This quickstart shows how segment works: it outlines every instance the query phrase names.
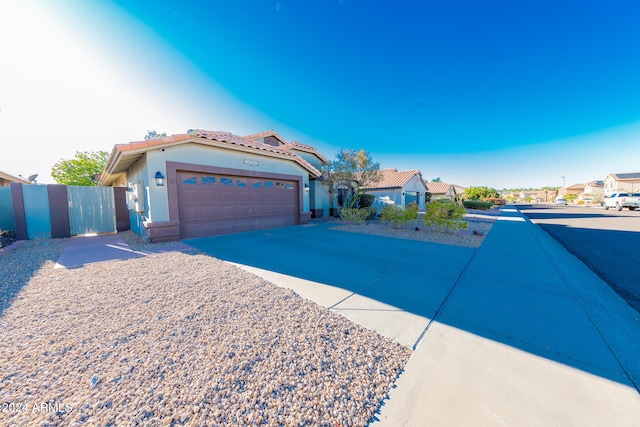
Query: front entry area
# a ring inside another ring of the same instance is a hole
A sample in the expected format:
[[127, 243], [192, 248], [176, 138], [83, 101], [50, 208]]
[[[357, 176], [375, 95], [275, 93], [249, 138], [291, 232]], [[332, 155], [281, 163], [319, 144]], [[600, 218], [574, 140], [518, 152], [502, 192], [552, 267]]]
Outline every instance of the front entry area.
[[290, 180], [265, 177], [183, 171], [178, 170], [176, 176], [181, 239], [231, 233], [276, 227], [295, 225], [299, 223], [299, 182]]

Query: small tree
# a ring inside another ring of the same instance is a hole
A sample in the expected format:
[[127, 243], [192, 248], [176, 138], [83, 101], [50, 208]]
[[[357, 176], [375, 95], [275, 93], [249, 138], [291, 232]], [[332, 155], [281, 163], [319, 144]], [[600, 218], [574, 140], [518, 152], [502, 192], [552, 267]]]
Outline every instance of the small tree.
[[76, 152], [75, 158], [71, 159], [60, 159], [52, 168], [51, 175], [57, 183], [66, 185], [87, 186], [96, 186], [97, 182], [93, 178], [94, 175], [101, 174], [109, 157], [109, 153], [105, 151], [99, 151], [95, 152]]
[[343, 185], [346, 187], [342, 206], [349, 208], [357, 207], [360, 196], [366, 193], [366, 189], [376, 184], [380, 180], [379, 171], [379, 163], [373, 162], [370, 154], [364, 150], [356, 150], [347, 148], [343, 148], [337, 153], [336, 158], [326, 170], [330, 172], [330, 192], [332, 199], [333, 197], [331, 187], [335, 191], [336, 186]]
[[499, 198], [500, 194], [496, 189], [483, 186], [477, 187], [471, 187], [467, 188], [463, 194], [464, 199], [472, 199], [483, 200], [489, 198]]

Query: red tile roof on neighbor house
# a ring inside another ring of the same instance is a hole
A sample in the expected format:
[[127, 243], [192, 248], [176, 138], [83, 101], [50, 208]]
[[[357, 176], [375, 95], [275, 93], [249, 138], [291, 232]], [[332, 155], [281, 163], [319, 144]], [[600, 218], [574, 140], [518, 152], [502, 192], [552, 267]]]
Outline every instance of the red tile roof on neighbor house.
[[433, 195], [447, 194], [452, 187], [455, 194], [461, 194], [464, 192], [465, 188], [454, 184], [450, 184], [442, 182], [430, 182], [426, 184], [429, 192]]
[[408, 183], [411, 179], [417, 175], [422, 179], [421, 172], [418, 170], [398, 171], [396, 168], [380, 169], [379, 174], [380, 179], [377, 183], [365, 189], [371, 190], [393, 188], [401, 188]]
[[[140, 141], [136, 141], [126, 144], [119, 144], [115, 145], [100, 179], [100, 185], [108, 185], [114, 180], [116, 175], [123, 173], [145, 153], [150, 150], [188, 143], [194, 143], [220, 147], [233, 150], [249, 152], [254, 152], [258, 151], [263, 155], [291, 160], [297, 163], [307, 170], [310, 174], [317, 177], [321, 175], [317, 169], [305, 160], [284, 146], [277, 147], [255, 140], [258, 136], [253, 135], [252, 138], [235, 135], [229, 132], [200, 130], [191, 130], [186, 134], [178, 134]], [[261, 136], [271, 136], [276, 132], [270, 131]]]

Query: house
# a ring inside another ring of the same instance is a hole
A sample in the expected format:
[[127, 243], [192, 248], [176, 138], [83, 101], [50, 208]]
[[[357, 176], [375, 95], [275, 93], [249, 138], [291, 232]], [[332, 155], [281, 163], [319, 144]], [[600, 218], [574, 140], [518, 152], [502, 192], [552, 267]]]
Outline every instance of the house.
[[578, 197], [582, 200], [594, 201], [597, 202], [602, 200], [604, 192], [604, 185], [603, 181], [599, 181], [591, 181], [585, 184], [583, 193]]
[[319, 168], [329, 161], [313, 147], [295, 142], [287, 142], [273, 130], [243, 137], [222, 131], [191, 130], [186, 133], [115, 145], [99, 180], [99, 185], [126, 187], [131, 229], [152, 241], [164, 241], [308, 223], [312, 211], [328, 208], [328, 200], [323, 191]]
[[585, 184], [575, 184], [565, 188], [563, 194], [564, 195], [570, 194], [579, 195], [583, 193]]
[[603, 180], [603, 192], [606, 197], [613, 193], [623, 191], [632, 192], [636, 192], [640, 191], [640, 172], [636, 173], [624, 173], [610, 174]]
[[417, 204], [420, 209], [424, 209], [426, 200], [427, 186], [423, 179], [420, 170], [415, 170], [399, 171], [394, 168], [378, 170], [379, 181], [370, 187], [362, 188], [369, 194], [376, 195], [376, 199], [373, 205], [379, 211], [383, 208], [385, 204], [394, 204], [405, 208], [408, 204], [413, 203]]
[[9, 187], [12, 182], [24, 184], [30, 184], [32, 183], [23, 178], [14, 176], [3, 171], [0, 171], [0, 187]]
[[442, 182], [428, 182], [427, 185], [428, 192], [431, 194], [431, 200], [442, 199], [448, 199], [454, 201], [459, 201], [466, 188], [454, 184], [450, 184]]

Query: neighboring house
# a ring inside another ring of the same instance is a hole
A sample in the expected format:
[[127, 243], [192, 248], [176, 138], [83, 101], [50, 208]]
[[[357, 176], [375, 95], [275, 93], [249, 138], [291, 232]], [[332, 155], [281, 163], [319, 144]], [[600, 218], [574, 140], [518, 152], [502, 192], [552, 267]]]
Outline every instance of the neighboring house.
[[603, 192], [606, 197], [613, 193], [623, 191], [632, 192], [636, 192], [640, 191], [640, 172], [638, 173], [624, 173], [610, 174], [603, 180]]
[[137, 233], [155, 242], [307, 223], [311, 216], [311, 209], [327, 209], [328, 199], [323, 192], [319, 168], [328, 160], [311, 146], [293, 142], [287, 142], [273, 130], [243, 137], [226, 132], [199, 130], [192, 130], [187, 133], [115, 145], [99, 181], [100, 185], [126, 187], [131, 227]]
[[585, 184], [575, 184], [573, 185], [565, 188], [564, 191], [564, 195], [571, 194], [579, 195], [583, 193]]
[[10, 186], [11, 183], [31, 184], [32, 183], [23, 178], [14, 176], [3, 171], [0, 171], [0, 187], [6, 186]]
[[428, 182], [427, 185], [428, 192], [431, 194], [431, 200], [442, 199], [448, 199], [454, 201], [459, 201], [466, 188], [454, 184], [450, 184], [442, 182]]
[[393, 167], [388, 169], [380, 169], [379, 174], [380, 179], [375, 185], [363, 189], [369, 194], [375, 195], [376, 199], [373, 205], [379, 211], [383, 208], [385, 204], [394, 204], [405, 208], [408, 204], [413, 203], [417, 204], [420, 209], [425, 209], [425, 195], [428, 191], [427, 186], [422, 177], [421, 172], [417, 170], [399, 171]]
[[591, 199], [591, 201], [595, 201], [602, 200], [603, 195], [604, 191], [604, 185], [603, 181], [592, 181], [584, 184], [584, 190], [579, 199]]

